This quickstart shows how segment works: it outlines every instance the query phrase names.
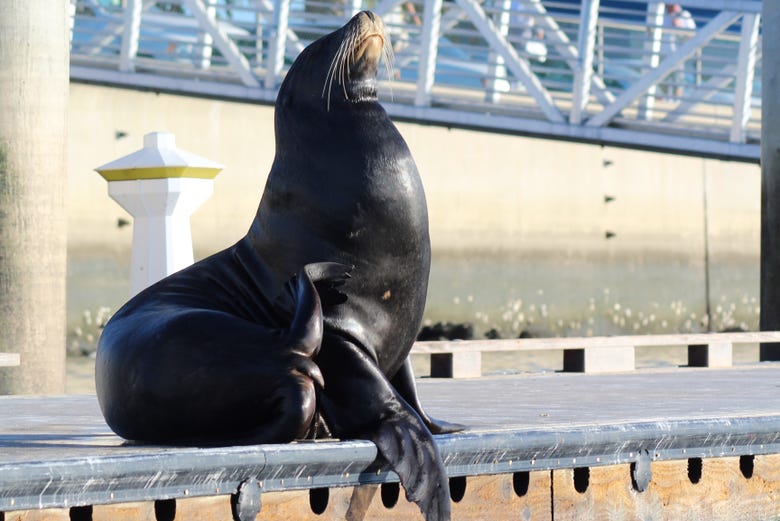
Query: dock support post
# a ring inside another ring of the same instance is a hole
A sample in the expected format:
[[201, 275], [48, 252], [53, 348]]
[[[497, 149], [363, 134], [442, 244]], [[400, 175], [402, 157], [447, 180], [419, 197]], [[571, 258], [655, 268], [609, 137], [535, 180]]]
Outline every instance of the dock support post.
[[635, 367], [635, 346], [610, 346], [579, 349], [564, 349], [563, 372], [576, 372], [595, 373], [612, 372], [633, 371]]
[[732, 363], [733, 347], [731, 342], [719, 342], [710, 344], [688, 345], [688, 366], [693, 367], [731, 367]]
[[[775, 96], [765, 94], [762, 98], [761, 162], [762, 187], [761, 192], [760, 312], [760, 330], [765, 331], [780, 330], [780, 103]], [[762, 49], [762, 93], [777, 92], [780, 86], [780, 3], [765, 1], [762, 5], [763, 28]], [[760, 346], [760, 361], [780, 361], [780, 343], [767, 343]]]
[[481, 352], [475, 351], [472, 352], [432, 354], [430, 358], [431, 363], [430, 376], [436, 378], [475, 378], [481, 376]]

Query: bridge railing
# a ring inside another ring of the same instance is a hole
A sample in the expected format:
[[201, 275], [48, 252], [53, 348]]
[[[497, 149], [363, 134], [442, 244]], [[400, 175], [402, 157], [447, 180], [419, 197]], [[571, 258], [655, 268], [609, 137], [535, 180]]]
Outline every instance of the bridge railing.
[[760, 0], [689, 0], [686, 4], [696, 28], [673, 28], [664, 23], [665, 3], [632, 0], [617, 2], [609, 0], [428, 0], [419, 3], [396, 0], [182, 0], [162, 2], [143, 0], [75, 0], [71, 59], [73, 79], [136, 86], [185, 93], [272, 102], [289, 65], [308, 43], [338, 27], [360, 9], [370, 9], [383, 17], [394, 47], [395, 59], [381, 83], [381, 95], [391, 115], [436, 123], [658, 149], [755, 161], [759, 157], [760, 120]]

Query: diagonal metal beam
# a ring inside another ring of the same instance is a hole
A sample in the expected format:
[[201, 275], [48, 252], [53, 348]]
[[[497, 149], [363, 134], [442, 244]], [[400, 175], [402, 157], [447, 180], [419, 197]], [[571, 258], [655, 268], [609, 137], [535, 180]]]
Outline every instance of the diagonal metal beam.
[[739, 17], [740, 13], [733, 11], [722, 11], [696, 33], [696, 35], [679, 47], [677, 51], [664, 58], [656, 69], [649, 72], [625, 91], [610, 105], [586, 122], [586, 126], [593, 127], [604, 126], [618, 113], [651, 87], [670, 74], [686, 59], [694, 53], [696, 49], [704, 45], [721, 32]]
[[244, 85], [251, 87], [260, 87], [260, 83], [251, 70], [248, 60], [242, 54], [234, 43], [222, 30], [216, 22], [215, 13], [207, 10], [202, 0], [180, 0], [189, 7], [197, 21], [201, 29], [209, 33], [212, 38], [215, 45], [226, 59], [233, 69], [238, 75]]
[[[560, 56], [564, 59], [572, 71], [576, 70], [579, 58], [579, 51], [571, 42], [566, 33], [561, 29], [559, 25], [542, 4], [540, 0], [525, 0], [524, 4], [541, 15], [537, 19], [539, 24], [545, 28], [545, 39], [553, 46]], [[603, 106], [610, 104], [615, 100], [615, 96], [608, 90], [602, 78], [596, 75], [591, 78], [592, 84], [592, 92]]]
[[736, 64], [729, 64], [703, 84], [688, 95], [673, 110], [669, 111], [665, 117], [660, 120], [665, 123], [673, 123], [686, 114], [696, 105], [708, 100], [722, 89], [731, 83], [734, 79], [736, 68]]
[[548, 120], [557, 123], [564, 123], [565, 119], [554, 103], [551, 96], [531, 69], [529, 63], [517, 53], [515, 49], [510, 45], [505, 37], [501, 35], [498, 29], [475, 0], [456, 0], [457, 4], [464, 10], [477, 29], [488, 42], [492, 50], [503, 58], [507, 66], [523, 85], [536, 102]]
[[760, 19], [760, 15], [751, 13], [744, 16], [742, 22], [741, 37], [736, 70], [736, 79], [734, 109], [730, 138], [730, 142], [745, 142], [746, 126], [750, 116], [750, 106], [755, 74], [755, 67], [758, 43], [758, 38]]
[[[683, 101], [673, 110], [669, 112], [661, 121], [665, 123], [673, 123], [682, 116], [686, 114], [696, 105], [700, 103], [705, 102], [731, 83], [736, 76], [737, 64], [729, 64], [706, 82], [696, 89]], [[757, 47], [755, 60], [760, 60], [762, 56], [760, 46]]]

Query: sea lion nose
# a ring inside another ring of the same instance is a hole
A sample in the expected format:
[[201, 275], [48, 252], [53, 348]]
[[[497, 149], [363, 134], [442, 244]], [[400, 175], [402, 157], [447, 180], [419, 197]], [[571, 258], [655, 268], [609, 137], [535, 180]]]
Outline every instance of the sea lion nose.
[[384, 29], [384, 25], [382, 19], [374, 13], [370, 11], [366, 10], [360, 12], [356, 17], [364, 18], [376, 31], [382, 32]]

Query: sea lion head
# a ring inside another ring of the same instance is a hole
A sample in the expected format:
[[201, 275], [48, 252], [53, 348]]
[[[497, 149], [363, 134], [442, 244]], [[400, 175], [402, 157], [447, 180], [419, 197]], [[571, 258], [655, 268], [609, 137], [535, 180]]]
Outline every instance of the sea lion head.
[[277, 99], [277, 106], [302, 105], [310, 109], [321, 107], [329, 111], [334, 105], [342, 103], [355, 103], [375, 101], [377, 97], [376, 80], [379, 60], [384, 56], [389, 68], [392, 60], [392, 48], [382, 20], [371, 11], [361, 11], [341, 28], [317, 40], [304, 49], [292, 65], [280, 89]]

